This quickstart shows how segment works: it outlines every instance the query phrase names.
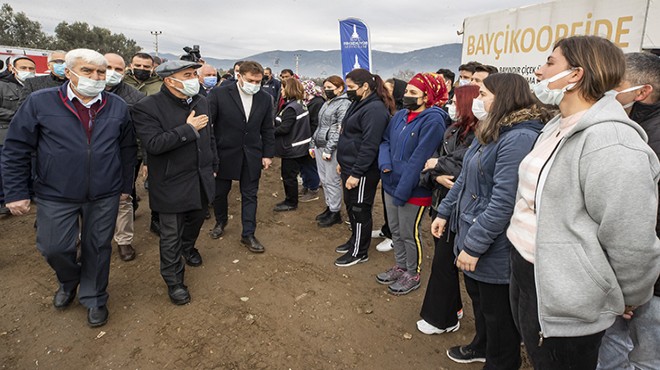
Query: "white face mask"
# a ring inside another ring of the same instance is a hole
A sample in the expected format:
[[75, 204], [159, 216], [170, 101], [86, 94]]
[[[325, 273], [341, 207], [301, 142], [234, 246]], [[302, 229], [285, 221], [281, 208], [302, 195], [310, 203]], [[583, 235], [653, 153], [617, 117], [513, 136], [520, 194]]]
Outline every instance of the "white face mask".
[[564, 96], [565, 91], [569, 90], [575, 86], [575, 84], [569, 84], [563, 88], [559, 89], [549, 89], [548, 85], [551, 83], [567, 76], [573, 72], [573, 68], [562, 72], [552, 77], [539, 82], [533, 86], [533, 91], [536, 96], [541, 102], [545, 104], [558, 106], [562, 100]]
[[[644, 87], [644, 85], [640, 85], [632, 87], [623, 90], [621, 91], [616, 92], [613, 94], [615, 97], [619, 94], [626, 93], [638, 90]], [[633, 106], [635, 102], [634, 99], [632, 102], [625, 104], [622, 105], [624, 109], [627, 109]]]
[[173, 78], [171, 79], [182, 83], [183, 84], [183, 88], [174, 87], [176, 88], [176, 89], [185, 95], [191, 97], [197, 95], [200, 87], [199, 80], [196, 78], [185, 80], [179, 80], [177, 79]]
[[485, 109], [485, 105], [483, 101], [478, 99], [474, 99], [472, 105], [472, 110], [473, 114], [479, 121], [483, 121], [488, 115], [488, 113]]
[[77, 85], [73, 86], [75, 90], [81, 94], [86, 97], [94, 97], [101, 93], [105, 89], [106, 85], [106, 80], [94, 80], [77, 74], [71, 70], [70, 71], [72, 74], [78, 77], [78, 81]]
[[466, 86], [470, 84], [470, 79], [465, 79], [461, 78], [459, 81], [459, 86]]
[[106, 85], [109, 86], [115, 86], [119, 84], [122, 80], [124, 75], [113, 70], [110, 69], [106, 71]]
[[245, 81], [240, 81], [239, 86], [244, 93], [249, 95], [253, 95], [260, 91], [261, 87], [259, 84], [255, 84], [249, 83]]
[[448, 113], [452, 121], [457, 121], [456, 111], [456, 107], [454, 104], [447, 106], [448, 110]]
[[16, 78], [20, 81], [22, 82], [29, 78], [31, 78], [35, 77], [35, 72], [29, 71], [17, 71]]

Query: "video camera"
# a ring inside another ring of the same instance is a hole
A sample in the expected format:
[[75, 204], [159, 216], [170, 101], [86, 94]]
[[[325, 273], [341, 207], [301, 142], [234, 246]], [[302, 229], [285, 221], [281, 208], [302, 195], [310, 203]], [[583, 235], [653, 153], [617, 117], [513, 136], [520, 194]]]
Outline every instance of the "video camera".
[[187, 54], [181, 56], [180, 59], [186, 61], [195, 62], [199, 62], [201, 58], [200, 49], [199, 50], [199, 45], [193, 45], [193, 47], [191, 48], [187, 46], [182, 48]]

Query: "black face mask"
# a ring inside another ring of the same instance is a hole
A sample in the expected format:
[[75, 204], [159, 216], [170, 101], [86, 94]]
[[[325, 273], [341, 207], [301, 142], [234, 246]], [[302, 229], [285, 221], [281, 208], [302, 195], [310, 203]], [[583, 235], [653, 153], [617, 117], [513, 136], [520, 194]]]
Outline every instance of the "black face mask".
[[151, 72], [150, 70], [138, 69], [133, 69], [133, 74], [136, 79], [141, 81], [145, 81], [151, 77]]
[[415, 111], [421, 107], [423, 103], [422, 104], [418, 104], [419, 97], [404, 96], [402, 100], [403, 106], [405, 108], [411, 111]]
[[353, 102], [357, 102], [361, 100], [361, 97], [357, 95], [357, 89], [355, 90], [347, 90], [346, 94], [347, 94], [348, 99]]
[[262, 84], [264, 84], [268, 82], [269, 80], [270, 82], [270, 76], [264, 75], [264, 76], [262, 80]]
[[334, 91], [335, 90], [324, 90], [326, 97], [330, 100], [336, 97], [337, 96]]

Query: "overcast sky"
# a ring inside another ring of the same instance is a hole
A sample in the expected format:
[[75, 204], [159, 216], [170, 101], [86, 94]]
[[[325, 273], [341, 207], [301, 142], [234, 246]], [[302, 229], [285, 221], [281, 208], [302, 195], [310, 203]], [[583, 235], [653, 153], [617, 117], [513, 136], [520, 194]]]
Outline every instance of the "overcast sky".
[[372, 50], [402, 52], [462, 41], [455, 31], [461, 29], [463, 19], [468, 16], [543, 2], [547, 0], [464, 0], [442, 1], [367, 0], [249, 0], [226, 1], [120, 0], [102, 2], [91, 2], [76, 0], [47, 1], [43, 0], [0, 0], [9, 3], [16, 12], [24, 12], [32, 19], [40, 22], [45, 32], [53, 34], [56, 25], [62, 21], [72, 22], [80, 21], [109, 29], [133, 39], [148, 52], [154, 51], [154, 38], [149, 31], [162, 31], [159, 41], [159, 51], [182, 55], [182, 47], [199, 43], [203, 56], [236, 59], [271, 50], [328, 50], [339, 49], [338, 19], [353, 17], [362, 19], [370, 27]]

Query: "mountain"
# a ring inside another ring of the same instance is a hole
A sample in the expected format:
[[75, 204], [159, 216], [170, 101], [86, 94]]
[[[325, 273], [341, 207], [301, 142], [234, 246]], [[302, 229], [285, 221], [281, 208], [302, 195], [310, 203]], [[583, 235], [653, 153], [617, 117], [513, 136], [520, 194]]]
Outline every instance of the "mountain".
[[[406, 71], [411, 72], [434, 72], [440, 68], [448, 68], [456, 72], [460, 62], [462, 44], [455, 43], [438, 46], [402, 53], [392, 53], [372, 50], [372, 66], [373, 72], [386, 79]], [[245, 57], [244, 60], [254, 60], [260, 63], [265, 67], [271, 67], [277, 75], [281, 69], [289, 68], [295, 71], [296, 55], [299, 55], [299, 75], [309, 77], [324, 77], [335, 74], [341, 76], [341, 56], [339, 50], [323, 51], [307, 51], [303, 50], [291, 51], [284, 51], [276, 50]], [[220, 59], [204, 56], [202, 49], [202, 56], [209, 63], [223, 70], [231, 69], [236, 60]], [[179, 59], [178, 55], [160, 53], [162, 57], [169, 59]]]

